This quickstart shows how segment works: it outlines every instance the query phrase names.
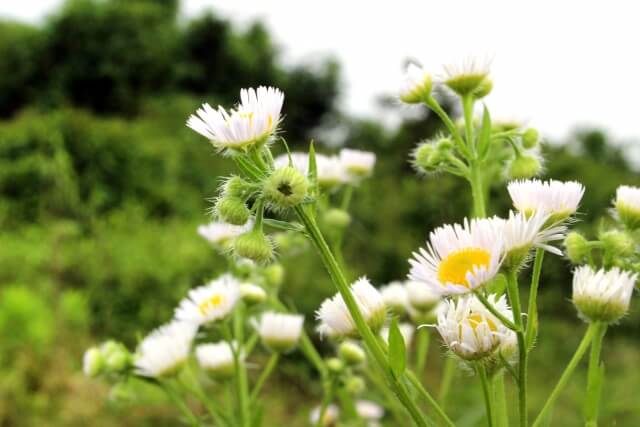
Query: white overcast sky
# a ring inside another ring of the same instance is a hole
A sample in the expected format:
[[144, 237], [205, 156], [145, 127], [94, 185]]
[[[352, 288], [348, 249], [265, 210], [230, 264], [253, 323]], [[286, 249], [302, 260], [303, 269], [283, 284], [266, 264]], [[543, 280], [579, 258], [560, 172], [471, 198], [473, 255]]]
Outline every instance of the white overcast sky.
[[[308, 60], [325, 55], [336, 55], [342, 65], [344, 86], [343, 109], [354, 114], [376, 117], [375, 98], [382, 93], [394, 93], [398, 85], [403, 60], [409, 57], [418, 59], [437, 75], [442, 71], [442, 64], [455, 64], [468, 57], [491, 58], [494, 89], [487, 102], [494, 116], [526, 120], [551, 137], [564, 137], [574, 125], [589, 124], [604, 127], [620, 140], [640, 139], [640, 26], [638, 22], [640, 6], [631, 1], [477, 1], [364, 1], [330, 0], [319, 1], [213, 0], [184, 0], [182, 6], [183, 15], [192, 16], [210, 7], [242, 26], [256, 18], [265, 20], [284, 52], [286, 61]], [[0, 0], [0, 15], [36, 22], [59, 5], [61, 0]]]

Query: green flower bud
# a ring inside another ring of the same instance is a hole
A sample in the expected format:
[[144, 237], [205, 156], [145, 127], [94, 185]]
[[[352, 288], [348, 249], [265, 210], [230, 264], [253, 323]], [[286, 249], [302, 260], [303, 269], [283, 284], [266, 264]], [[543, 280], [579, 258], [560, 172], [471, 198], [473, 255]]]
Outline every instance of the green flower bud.
[[430, 161], [431, 155], [437, 150], [434, 144], [426, 142], [419, 144], [413, 152], [414, 163], [416, 168], [421, 171], [426, 172], [432, 172], [435, 170], [435, 166]]
[[110, 340], [103, 344], [100, 349], [104, 358], [105, 363], [104, 368], [107, 373], [118, 373], [123, 371], [128, 368], [131, 362], [131, 355], [128, 350], [123, 344]]
[[454, 147], [454, 144], [452, 140], [448, 138], [443, 138], [439, 140], [438, 140], [436, 144], [436, 150], [442, 153], [447, 153], [451, 151]]
[[224, 196], [219, 198], [215, 205], [214, 210], [219, 218], [223, 221], [235, 225], [244, 225], [249, 220], [250, 212], [243, 200], [239, 198], [231, 196]]
[[565, 247], [567, 256], [573, 264], [581, 264], [588, 254], [589, 250], [588, 242], [580, 233], [576, 232], [571, 232], [567, 234], [564, 243]]
[[263, 271], [263, 275], [265, 279], [268, 286], [275, 287], [279, 287], [282, 283], [284, 279], [285, 270], [281, 264], [277, 263], [273, 263], [265, 268]]
[[534, 128], [529, 128], [525, 130], [522, 136], [522, 144], [525, 149], [530, 149], [534, 148], [537, 144], [539, 139], [538, 131]]
[[241, 258], [247, 258], [258, 263], [265, 263], [272, 259], [274, 255], [274, 250], [272, 241], [260, 230], [253, 230], [236, 237], [233, 243], [233, 251], [235, 255]]
[[430, 74], [426, 72], [423, 68], [415, 64], [409, 64], [400, 92], [400, 99], [404, 102], [410, 104], [415, 104], [423, 102], [426, 98], [430, 96], [432, 88], [432, 78]]
[[341, 209], [333, 208], [328, 210], [324, 215], [324, 221], [328, 226], [333, 228], [342, 229], [348, 226], [351, 221], [351, 217], [348, 212]]
[[250, 306], [259, 304], [265, 301], [267, 297], [266, 291], [259, 286], [253, 284], [247, 283], [242, 283], [240, 286], [240, 295], [243, 301]]
[[242, 178], [238, 176], [232, 176], [226, 179], [223, 185], [223, 195], [228, 196], [244, 199], [250, 191], [251, 184], [246, 181]]
[[473, 93], [476, 98], [480, 99], [485, 97], [489, 95], [493, 88], [493, 84], [492, 80], [487, 77], [478, 85], [478, 86]]
[[362, 377], [357, 376], [353, 376], [346, 381], [345, 387], [348, 393], [354, 395], [358, 395], [362, 393], [365, 389], [366, 385]]
[[84, 355], [83, 360], [83, 370], [85, 375], [92, 378], [97, 376], [103, 373], [105, 365], [105, 360], [103, 355], [101, 351], [96, 347], [92, 347], [87, 350]]
[[631, 236], [625, 232], [617, 230], [610, 230], [600, 234], [599, 239], [603, 244], [606, 250], [610, 251], [615, 257], [627, 257], [633, 255], [635, 252], [636, 246]]
[[280, 208], [289, 208], [299, 204], [303, 201], [306, 195], [308, 187], [308, 182], [305, 176], [299, 171], [293, 167], [287, 166], [273, 172], [269, 178], [264, 182], [263, 191], [264, 197], [273, 207]]
[[491, 91], [492, 85], [491, 81], [487, 82], [488, 78], [488, 73], [483, 70], [472, 70], [468, 72], [463, 72], [452, 76], [445, 80], [444, 84], [457, 94], [462, 97], [469, 95], [479, 96], [480, 95], [486, 96]]
[[363, 349], [359, 345], [354, 342], [350, 341], [345, 341], [340, 344], [338, 349], [338, 353], [340, 357], [346, 364], [351, 366], [356, 365], [363, 363], [366, 359], [366, 354]]
[[326, 361], [326, 365], [330, 372], [335, 373], [341, 373], [345, 366], [343, 361], [341, 359], [335, 358], [331, 358]]
[[509, 169], [509, 177], [512, 179], [528, 179], [533, 177], [540, 173], [542, 167], [540, 162], [535, 156], [525, 155], [520, 155], [515, 158], [512, 162]]

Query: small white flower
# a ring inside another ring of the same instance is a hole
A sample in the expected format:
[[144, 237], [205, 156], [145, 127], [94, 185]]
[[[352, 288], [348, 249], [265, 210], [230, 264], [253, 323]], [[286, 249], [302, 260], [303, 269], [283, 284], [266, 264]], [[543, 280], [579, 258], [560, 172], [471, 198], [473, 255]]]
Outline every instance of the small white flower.
[[258, 327], [258, 332], [265, 346], [277, 352], [284, 352], [289, 351], [296, 346], [300, 338], [304, 321], [304, 316], [300, 315], [270, 312], [266, 312], [262, 314]]
[[[341, 295], [338, 293], [331, 298], [326, 299], [321, 305], [316, 314], [320, 324], [317, 330], [323, 335], [327, 335], [331, 337], [341, 337], [357, 334], [357, 329], [349, 311]], [[350, 289], [361, 313], [368, 324], [374, 331], [378, 331], [384, 322], [386, 317], [386, 310], [381, 294], [371, 284], [367, 278], [363, 277], [351, 285]]]
[[345, 148], [340, 150], [339, 155], [339, 159], [343, 168], [348, 174], [356, 179], [356, 181], [360, 178], [368, 176], [372, 173], [376, 160], [376, 155], [372, 152], [350, 149]]
[[424, 284], [433, 292], [443, 295], [467, 293], [483, 285], [494, 277], [499, 270], [502, 261], [503, 241], [500, 227], [492, 219], [476, 219], [469, 221], [465, 219], [463, 224], [446, 225], [438, 228], [430, 233], [427, 249], [420, 248], [418, 252], [413, 252], [413, 259], [409, 260], [411, 267], [408, 279]]
[[614, 202], [615, 209], [618, 217], [625, 225], [631, 229], [635, 229], [640, 227], [640, 188], [636, 187], [622, 185], [616, 189], [616, 198]]
[[587, 265], [575, 268], [573, 280], [573, 302], [582, 317], [591, 321], [602, 321], [610, 323], [615, 322], [626, 314], [637, 278], [637, 274], [625, 271], [616, 267], [608, 271], [602, 269], [595, 271]]
[[241, 102], [236, 108], [227, 111], [220, 105], [216, 111], [208, 104], [204, 104], [197, 112], [188, 119], [187, 126], [209, 139], [213, 145], [221, 149], [232, 149], [243, 150], [252, 145], [265, 141], [276, 131], [280, 121], [280, 115], [285, 95], [277, 88], [260, 86], [256, 89], [242, 89], [240, 93]]
[[[485, 307], [474, 295], [466, 295], [455, 300], [449, 300], [445, 301], [443, 309], [439, 311], [436, 328], [449, 348], [457, 355], [466, 360], [475, 360], [489, 355], [501, 344], [501, 339], [509, 333], [508, 329], [493, 315]], [[507, 304], [504, 295], [497, 299], [494, 295], [488, 295], [488, 301], [506, 318], [512, 319], [512, 313]]]
[[524, 180], [513, 181], [508, 184], [508, 191], [516, 209], [528, 216], [536, 212], [541, 212], [550, 216], [548, 223], [552, 224], [567, 219], [576, 212], [584, 193], [584, 186], [576, 181], [563, 182], [554, 180], [543, 181], [536, 179]]
[[407, 67], [400, 89], [400, 100], [406, 103], [413, 104], [422, 102], [426, 96], [430, 96], [432, 85], [432, 78], [430, 74], [426, 72], [423, 68], [411, 62]]
[[[337, 406], [333, 404], [329, 404], [326, 408], [322, 419], [320, 425], [326, 427], [333, 426], [338, 420], [339, 414], [339, 410]], [[317, 406], [311, 411], [309, 421], [313, 426], [317, 425], [320, 417], [321, 407]]]
[[368, 400], [358, 400], [355, 405], [357, 414], [363, 419], [367, 421], [376, 421], [381, 419], [384, 415], [384, 408], [378, 404], [372, 401]]
[[405, 284], [409, 304], [415, 309], [424, 312], [431, 310], [440, 302], [441, 298], [440, 294], [433, 292], [429, 287], [422, 283], [413, 281], [406, 281]]
[[267, 299], [267, 294], [265, 290], [261, 287], [257, 285], [249, 283], [243, 283], [239, 285], [240, 296], [246, 303], [251, 304], [258, 304], [263, 302]]
[[398, 314], [402, 314], [406, 312], [408, 304], [409, 303], [407, 290], [401, 282], [393, 282], [381, 287], [379, 290], [382, 296], [382, 298], [386, 307]]
[[239, 226], [234, 225], [219, 221], [212, 222], [208, 224], [199, 226], [197, 230], [199, 235], [214, 245], [223, 245], [239, 235], [251, 230], [254, 222], [250, 220], [245, 225]]
[[187, 298], [183, 299], [175, 311], [175, 315], [176, 319], [191, 322], [199, 325], [226, 317], [232, 311], [240, 297], [240, 284], [234, 277], [229, 274], [225, 274], [203, 286], [190, 290]]
[[[410, 347], [412, 342], [415, 331], [415, 326], [411, 324], [407, 323], [402, 323], [398, 325], [400, 332], [403, 337], [406, 347]], [[389, 335], [389, 327], [383, 327], [379, 335], [388, 343]]]
[[222, 341], [221, 342], [198, 345], [195, 349], [195, 353], [196, 359], [201, 368], [217, 379], [223, 379], [233, 376], [235, 365], [233, 348], [228, 342]]
[[[301, 152], [290, 152], [291, 160], [291, 166], [297, 169], [301, 173], [306, 176], [308, 175], [308, 154]], [[274, 158], [274, 164], [276, 169], [280, 169], [286, 167], [290, 165], [289, 155], [288, 153], [284, 153]], [[316, 154], [317, 157], [319, 154]]]
[[186, 360], [189, 354], [192, 342], [196, 334], [197, 326], [189, 322], [173, 321], [158, 328], [149, 334], [140, 344], [134, 362], [137, 371], [140, 375], [152, 377], [157, 377], [170, 375], [176, 373]]
[[[333, 187], [348, 182], [349, 178], [343, 165], [337, 156], [327, 156], [316, 152], [315, 156], [316, 160], [317, 174], [318, 182], [327, 187]], [[304, 175], [308, 177], [308, 154], [300, 152], [291, 152], [291, 158], [292, 166]], [[289, 155], [286, 153], [278, 156], [274, 159], [275, 168], [281, 168], [289, 165]]]

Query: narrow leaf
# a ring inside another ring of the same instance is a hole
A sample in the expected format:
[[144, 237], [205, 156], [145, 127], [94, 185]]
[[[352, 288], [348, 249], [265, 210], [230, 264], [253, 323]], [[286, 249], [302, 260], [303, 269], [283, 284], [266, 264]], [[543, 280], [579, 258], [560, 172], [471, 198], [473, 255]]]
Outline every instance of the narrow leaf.
[[399, 328], [397, 318], [394, 317], [389, 328], [389, 335], [388, 339], [389, 345], [389, 355], [388, 353], [389, 362], [393, 375], [397, 378], [403, 374], [406, 368], [406, 348], [404, 339]]
[[485, 104], [484, 106], [483, 112], [482, 125], [481, 130], [479, 138], [479, 151], [478, 149], [480, 159], [483, 159], [487, 155], [489, 148], [490, 144], [491, 132], [491, 121], [490, 114]]

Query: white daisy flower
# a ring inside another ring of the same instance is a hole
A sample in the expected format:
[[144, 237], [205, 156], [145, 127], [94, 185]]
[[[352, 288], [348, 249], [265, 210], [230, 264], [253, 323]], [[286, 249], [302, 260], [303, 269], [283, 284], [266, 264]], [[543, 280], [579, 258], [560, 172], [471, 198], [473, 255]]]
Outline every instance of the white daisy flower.
[[220, 105], [216, 111], [206, 102], [195, 114], [191, 115], [187, 122], [188, 127], [208, 138], [214, 146], [220, 149], [227, 149], [244, 150], [253, 145], [264, 142], [276, 131], [280, 121], [280, 115], [285, 95], [277, 88], [260, 86], [256, 89], [250, 88], [240, 90], [241, 103], [235, 108], [227, 111]]
[[410, 104], [422, 103], [426, 97], [430, 95], [432, 86], [432, 76], [421, 67], [411, 62], [407, 67], [399, 92], [401, 101]]
[[220, 342], [204, 344], [196, 346], [195, 351], [196, 360], [201, 368], [213, 377], [217, 379], [225, 379], [233, 376], [235, 369], [234, 352], [231, 344], [225, 341]]
[[376, 155], [372, 152], [350, 149], [345, 148], [340, 150], [339, 155], [339, 159], [343, 169], [347, 172], [347, 174], [355, 178], [356, 181], [361, 178], [371, 175], [376, 161]]
[[134, 364], [137, 372], [143, 376], [154, 377], [169, 376], [178, 372], [188, 357], [197, 328], [193, 323], [180, 321], [173, 321], [158, 328], [149, 334], [140, 344], [135, 359]]
[[262, 341], [266, 347], [277, 352], [286, 352], [292, 350], [297, 344], [301, 336], [304, 320], [304, 316], [300, 315], [271, 312], [265, 312], [262, 315], [257, 329]]
[[266, 291], [261, 287], [257, 285], [250, 283], [243, 283], [239, 285], [240, 296], [248, 305], [253, 305], [261, 303], [265, 301], [267, 297]]
[[[338, 156], [328, 156], [320, 153], [315, 154], [316, 160], [318, 183], [327, 187], [333, 187], [348, 182], [349, 178], [343, 165]], [[306, 176], [308, 176], [308, 153], [296, 152], [291, 152], [291, 160], [293, 167]], [[276, 157], [274, 161], [276, 168], [281, 168], [289, 165], [289, 157], [287, 152]]]
[[[339, 410], [337, 406], [333, 404], [329, 404], [326, 408], [322, 419], [320, 425], [326, 427], [334, 426], [338, 420], [339, 416]], [[311, 411], [309, 419], [311, 425], [316, 426], [318, 423], [320, 417], [321, 407], [317, 406]]]
[[628, 228], [633, 229], [640, 227], [640, 188], [636, 187], [622, 185], [616, 189], [616, 198], [614, 202], [615, 209], [618, 217]]
[[[327, 335], [331, 337], [340, 337], [357, 335], [357, 329], [349, 311], [341, 295], [338, 293], [331, 298], [326, 299], [321, 305], [316, 314], [320, 324], [317, 331], [322, 335]], [[359, 309], [368, 325], [375, 331], [379, 331], [383, 324], [386, 318], [386, 310], [381, 294], [374, 288], [366, 277], [362, 277], [352, 284], [350, 288]]]
[[622, 270], [616, 267], [608, 271], [602, 269], [595, 271], [589, 266], [584, 265], [575, 269], [573, 280], [573, 302], [582, 317], [590, 321], [603, 321], [609, 323], [614, 323], [626, 314], [637, 278], [637, 274]]
[[427, 286], [422, 283], [413, 281], [406, 281], [405, 286], [407, 293], [409, 305], [415, 309], [424, 312], [431, 310], [440, 302], [441, 298], [440, 294], [434, 292]]
[[[455, 300], [449, 300], [445, 301], [443, 310], [439, 311], [436, 328], [447, 345], [455, 354], [466, 360], [475, 360], [488, 356], [499, 346], [502, 338], [506, 336], [509, 330], [493, 315], [485, 307], [474, 295], [466, 295]], [[495, 295], [489, 295], [488, 300], [505, 318], [512, 318], [512, 313], [507, 304], [504, 295], [496, 299]]]
[[393, 282], [381, 287], [379, 290], [382, 296], [385, 306], [395, 313], [400, 315], [405, 313], [409, 303], [407, 290], [401, 282]]
[[[405, 343], [406, 347], [410, 347], [416, 329], [414, 325], [407, 323], [402, 323], [398, 325], [398, 326]], [[383, 327], [380, 332], [380, 336], [388, 343], [389, 335], [389, 327]]]
[[240, 297], [240, 284], [234, 277], [229, 274], [225, 274], [203, 286], [190, 290], [188, 294], [187, 298], [183, 299], [175, 311], [175, 316], [177, 320], [188, 321], [199, 325], [224, 318], [232, 311]]
[[356, 411], [358, 416], [366, 421], [377, 421], [381, 419], [384, 415], [384, 408], [378, 404], [372, 401], [368, 400], [359, 400], [355, 403]]
[[476, 219], [469, 221], [465, 219], [463, 224], [446, 225], [438, 228], [430, 233], [427, 249], [420, 248], [418, 252], [413, 252], [413, 259], [409, 260], [411, 267], [409, 279], [426, 285], [431, 291], [441, 295], [460, 294], [472, 291], [490, 281], [498, 273], [502, 260], [503, 241], [500, 227], [492, 219]]
[[554, 180], [542, 181], [536, 179], [530, 180], [521, 180], [513, 181], [508, 184], [508, 191], [516, 209], [528, 216], [539, 211], [550, 216], [548, 223], [553, 224], [565, 220], [575, 213], [582, 198], [585, 190], [583, 185], [575, 181], [562, 182]]
[[196, 229], [199, 235], [214, 245], [224, 245], [239, 235], [251, 230], [253, 226], [253, 221], [251, 220], [244, 225], [240, 226], [230, 224], [220, 221], [215, 221], [205, 225], [201, 225]]

